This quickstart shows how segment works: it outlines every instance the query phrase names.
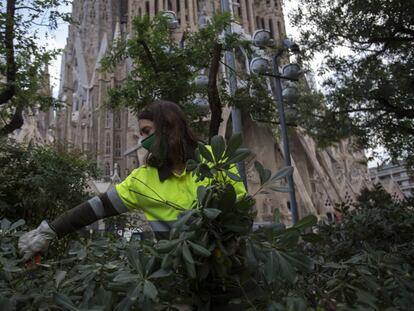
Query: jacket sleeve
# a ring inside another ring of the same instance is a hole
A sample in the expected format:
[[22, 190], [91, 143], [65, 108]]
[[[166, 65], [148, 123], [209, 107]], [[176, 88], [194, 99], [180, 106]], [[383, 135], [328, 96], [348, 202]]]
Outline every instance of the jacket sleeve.
[[78, 230], [100, 219], [121, 214], [128, 211], [127, 207], [125, 206], [116, 189], [112, 188], [107, 192], [98, 196], [96, 196], [85, 202], [75, 207], [61, 215], [48, 225], [55, 231], [59, 238]]

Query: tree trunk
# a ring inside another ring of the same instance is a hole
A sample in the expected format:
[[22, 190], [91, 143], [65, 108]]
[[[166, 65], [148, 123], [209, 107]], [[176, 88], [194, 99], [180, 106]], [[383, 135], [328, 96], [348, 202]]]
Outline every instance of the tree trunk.
[[209, 141], [213, 136], [218, 135], [219, 129], [220, 124], [222, 120], [222, 111], [221, 102], [217, 85], [217, 78], [220, 62], [221, 57], [222, 45], [216, 42], [213, 48], [212, 58], [210, 65], [208, 85], [208, 96], [209, 104], [211, 112], [211, 118], [209, 132]]
[[[15, 60], [14, 42], [15, 36], [14, 32], [15, 20], [15, 14], [16, 0], [7, 0], [7, 12], [6, 21], [5, 36], [6, 64], [6, 83], [7, 85], [4, 91], [0, 93], [0, 105], [4, 105], [8, 103], [15, 95], [16, 91], [16, 76], [17, 70]], [[20, 107], [16, 107], [15, 113], [10, 122], [0, 129], [0, 135], [6, 135], [13, 132], [16, 129], [20, 128], [23, 124], [22, 110]]]

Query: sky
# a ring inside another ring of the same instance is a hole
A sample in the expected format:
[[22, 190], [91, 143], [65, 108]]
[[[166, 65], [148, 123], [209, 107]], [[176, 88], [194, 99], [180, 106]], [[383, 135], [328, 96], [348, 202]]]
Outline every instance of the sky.
[[[68, 35], [68, 24], [63, 23], [58, 26], [58, 28], [49, 35], [49, 38], [44, 38], [44, 42], [51, 48], [64, 48], [66, 43], [66, 39]], [[51, 85], [53, 89], [53, 95], [57, 98], [59, 88], [60, 78], [61, 58], [60, 56], [51, 62], [49, 69], [51, 80]], [[289, 14], [297, 5], [298, 1], [296, 0], [285, 0], [283, 5], [287, 35], [293, 39], [298, 38], [298, 32], [290, 23], [288, 18]], [[368, 166], [373, 168], [382, 162], [381, 157], [386, 157], [385, 149], [380, 147], [374, 150], [366, 150], [366, 156], [372, 156], [374, 152], [380, 154], [373, 160], [369, 161]], [[312, 69], [316, 72], [317, 67], [323, 62], [323, 58], [316, 58], [312, 65]], [[62, 6], [62, 12], [71, 12], [71, 7], [69, 6]], [[317, 84], [322, 81], [320, 78], [316, 77]]]

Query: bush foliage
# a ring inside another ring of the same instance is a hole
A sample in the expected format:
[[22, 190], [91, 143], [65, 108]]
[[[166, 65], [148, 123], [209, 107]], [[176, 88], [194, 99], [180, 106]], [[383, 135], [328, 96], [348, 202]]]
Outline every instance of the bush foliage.
[[[156, 242], [148, 240], [129, 242], [113, 237], [74, 240], [67, 252], [37, 262], [23, 263], [17, 254], [16, 244], [23, 221], [12, 223], [3, 218], [1, 226], [0, 267], [0, 305], [5, 310], [179, 310], [183, 305], [197, 306], [199, 310], [218, 310], [221, 305], [226, 310], [408, 310], [413, 303], [413, 246], [412, 235], [414, 222], [413, 211], [408, 202], [397, 202], [381, 189], [365, 190], [355, 204], [337, 206], [345, 216], [341, 224], [316, 224], [316, 216], [306, 216], [297, 224], [289, 228], [279, 222], [277, 210], [273, 222], [252, 232], [251, 227], [255, 216], [254, 198], [249, 195], [236, 195], [232, 184], [240, 178], [231, 173], [230, 168], [249, 154], [248, 150], [241, 148], [241, 137], [235, 136], [226, 144], [222, 137], [213, 137], [210, 150], [200, 144], [194, 161], [187, 162], [187, 169], [192, 171], [196, 178], [209, 180], [208, 185], [199, 187], [194, 208], [183, 213], [171, 232], [169, 239]], [[262, 186], [261, 191], [285, 191], [278, 183], [293, 171], [287, 168], [273, 175], [260, 164], [256, 163]]]
[[29, 226], [37, 226], [44, 219], [50, 219], [59, 215], [64, 211], [84, 201], [87, 197], [86, 187], [88, 178], [94, 177], [98, 174], [95, 163], [85, 159], [75, 152], [69, 153], [59, 150], [59, 148], [34, 145], [25, 146], [11, 140], [1, 139], [0, 144], [0, 218], [17, 219], [25, 219]]

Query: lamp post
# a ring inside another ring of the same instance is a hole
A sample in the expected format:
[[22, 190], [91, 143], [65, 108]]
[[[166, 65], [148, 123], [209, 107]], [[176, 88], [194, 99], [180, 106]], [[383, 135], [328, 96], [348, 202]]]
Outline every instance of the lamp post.
[[[279, 68], [279, 59], [282, 53], [281, 51], [272, 57], [272, 73], [268, 74], [269, 68], [269, 62], [267, 59], [260, 57], [253, 58], [250, 64], [251, 71], [255, 73], [272, 77], [272, 90], [276, 103], [279, 114], [279, 119], [282, 138], [284, 160], [286, 166], [291, 166], [291, 161], [288, 138], [285, 114], [284, 105], [284, 97], [290, 101], [296, 100], [299, 95], [295, 86], [289, 86], [282, 91], [281, 79], [286, 79], [292, 81], [297, 81], [300, 75], [300, 67], [296, 64], [292, 64], [286, 65], [283, 69], [283, 74], [280, 73]], [[289, 198], [292, 215], [293, 224], [297, 223], [299, 219], [296, 197], [295, 193], [293, 176], [292, 174], [287, 177], [289, 193]], [[253, 36], [253, 43], [257, 46], [261, 48], [272, 46], [274, 43], [271, 37], [271, 33], [266, 30], [257, 30]], [[298, 46], [289, 40], [285, 40], [283, 43], [285, 47], [289, 48], [292, 52], [298, 52]]]

